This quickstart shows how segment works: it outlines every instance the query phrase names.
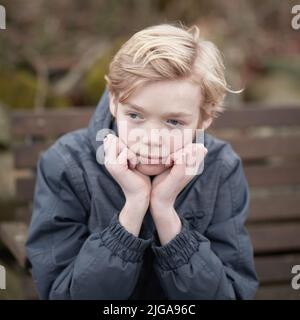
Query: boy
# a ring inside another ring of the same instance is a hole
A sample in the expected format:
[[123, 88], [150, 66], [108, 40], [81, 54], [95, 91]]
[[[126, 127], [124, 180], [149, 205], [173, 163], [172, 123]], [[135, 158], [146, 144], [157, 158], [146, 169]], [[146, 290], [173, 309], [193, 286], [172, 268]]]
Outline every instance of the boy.
[[[199, 30], [196, 26], [189, 28], [168, 24], [163, 24], [147, 28], [135, 34], [123, 45], [113, 59], [107, 76], [108, 88], [104, 93], [87, 128], [72, 132], [62, 137], [39, 158], [32, 220], [26, 245], [28, 257], [32, 265], [32, 273], [40, 299], [253, 299], [258, 283], [253, 258], [253, 250], [245, 225], [249, 204], [249, 191], [241, 160], [228, 143], [204, 132], [204, 143], [195, 143], [197, 129], [206, 130], [219, 112], [223, 111], [222, 102], [228, 89], [224, 75], [224, 67], [218, 49], [210, 42], [200, 39]], [[108, 129], [111, 134], [106, 134], [103, 143], [101, 134]], [[139, 139], [130, 138], [132, 132], [138, 133]], [[203, 171], [199, 174], [197, 170], [204, 163]], [[193, 169], [193, 174], [188, 173], [187, 168]], [[192, 135], [183, 135], [186, 130]]]

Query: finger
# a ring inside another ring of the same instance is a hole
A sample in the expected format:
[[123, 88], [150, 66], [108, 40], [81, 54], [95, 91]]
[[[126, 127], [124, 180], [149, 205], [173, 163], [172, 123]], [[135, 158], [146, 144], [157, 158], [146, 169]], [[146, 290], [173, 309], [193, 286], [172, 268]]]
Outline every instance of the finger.
[[172, 166], [174, 163], [173, 158], [173, 154], [171, 154], [173, 153], [169, 154], [165, 160], [163, 162], [164, 165], [168, 166]]
[[123, 148], [123, 149], [120, 153], [117, 159], [118, 164], [127, 168], [128, 168], [128, 157], [127, 159], [128, 150], [127, 148]]
[[179, 165], [181, 166], [185, 165], [186, 159], [186, 153], [183, 148], [177, 151], [178, 152], [173, 153], [172, 159], [173, 159], [175, 165]]
[[129, 167], [132, 169], [134, 169], [138, 163], [138, 159], [135, 153], [125, 144], [121, 138], [119, 138], [119, 149], [121, 153], [125, 147], [127, 150], [127, 158], [129, 162]]
[[104, 140], [103, 144], [104, 146], [105, 158], [105, 162], [113, 164], [116, 163], [118, 155], [117, 150], [117, 140], [114, 135], [110, 134], [108, 134]]
[[207, 153], [207, 148], [205, 148], [203, 144], [195, 143], [191, 143], [193, 144], [188, 145], [186, 149], [187, 155], [187, 164], [188, 166], [192, 166], [196, 164], [198, 162], [202, 160]]
[[197, 160], [199, 157], [200, 151], [199, 146], [198, 146], [194, 143], [190, 145], [186, 148], [186, 163], [187, 167], [193, 167], [197, 164]]
[[187, 161], [187, 168], [186, 173], [189, 175], [194, 175], [198, 174], [199, 170], [201, 169], [201, 165], [203, 165], [204, 158], [207, 152], [207, 150], [204, 146], [203, 144], [194, 144], [191, 159]]
[[128, 149], [128, 158], [129, 164], [131, 169], [133, 169], [137, 166], [138, 162], [139, 162], [137, 157], [135, 153], [132, 150]]

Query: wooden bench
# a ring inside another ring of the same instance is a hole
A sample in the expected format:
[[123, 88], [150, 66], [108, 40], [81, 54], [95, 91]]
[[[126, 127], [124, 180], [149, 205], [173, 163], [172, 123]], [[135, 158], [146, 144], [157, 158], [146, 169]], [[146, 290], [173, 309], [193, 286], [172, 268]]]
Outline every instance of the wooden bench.
[[[234, 149], [242, 158], [251, 193], [250, 214], [247, 223], [248, 229], [254, 245], [256, 266], [261, 285], [255, 299], [300, 299], [300, 290], [294, 290], [291, 286], [292, 275], [291, 270], [292, 266], [300, 263], [300, 173], [299, 169], [300, 151], [300, 106], [291, 107], [286, 106], [270, 107], [254, 105], [244, 105], [237, 109], [229, 109], [214, 122], [208, 132], [231, 143]], [[29, 265], [26, 258], [24, 245], [27, 235], [27, 229], [31, 216], [33, 190], [34, 192], [36, 164], [39, 154], [61, 135], [65, 133], [87, 125], [94, 108], [86, 108], [61, 111], [44, 111], [40, 113], [16, 112], [12, 117], [12, 133], [14, 144], [13, 152], [17, 173], [16, 180], [17, 210], [13, 221], [0, 223], [0, 238], [16, 258], [21, 266], [28, 269]]]

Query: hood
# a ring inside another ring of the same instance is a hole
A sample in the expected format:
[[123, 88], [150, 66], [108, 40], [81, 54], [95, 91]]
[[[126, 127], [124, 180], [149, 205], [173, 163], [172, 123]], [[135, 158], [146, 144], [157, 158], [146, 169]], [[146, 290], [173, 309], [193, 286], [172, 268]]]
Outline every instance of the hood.
[[[93, 148], [95, 153], [99, 147], [102, 143], [102, 141], [96, 141], [96, 137], [99, 130], [104, 129], [108, 129], [114, 132], [118, 137], [118, 131], [116, 121], [112, 116], [109, 107], [109, 93], [107, 87], [106, 87], [94, 112], [89, 122], [88, 127], [88, 137]], [[193, 142], [197, 141], [204, 143], [204, 146], [208, 149], [208, 153], [206, 157], [206, 162], [211, 155], [210, 150], [211, 152], [214, 144], [213, 142], [214, 138], [209, 134], [205, 130], [204, 133], [194, 138]], [[216, 139], [220, 142], [223, 141]]]
[[88, 127], [88, 135], [90, 142], [93, 147], [94, 151], [96, 152], [98, 148], [102, 143], [102, 141], [96, 141], [96, 137], [99, 130], [104, 129], [109, 129], [115, 132], [116, 135], [118, 135], [117, 125], [115, 120], [112, 116], [109, 107], [109, 94], [107, 87], [106, 87], [98, 104], [89, 122]]

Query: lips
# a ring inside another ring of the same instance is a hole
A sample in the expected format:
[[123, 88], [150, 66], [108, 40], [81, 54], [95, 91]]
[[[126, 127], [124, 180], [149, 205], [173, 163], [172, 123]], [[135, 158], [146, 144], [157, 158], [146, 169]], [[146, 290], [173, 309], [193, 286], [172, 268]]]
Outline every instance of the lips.
[[154, 156], [144, 155], [138, 153], [137, 156], [147, 159], [152, 160], [161, 160], [164, 158], [162, 157], [158, 157]]
[[162, 157], [153, 157], [153, 156], [137, 154], [137, 156], [139, 160], [142, 164], [164, 164], [163, 159], [166, 159]]

